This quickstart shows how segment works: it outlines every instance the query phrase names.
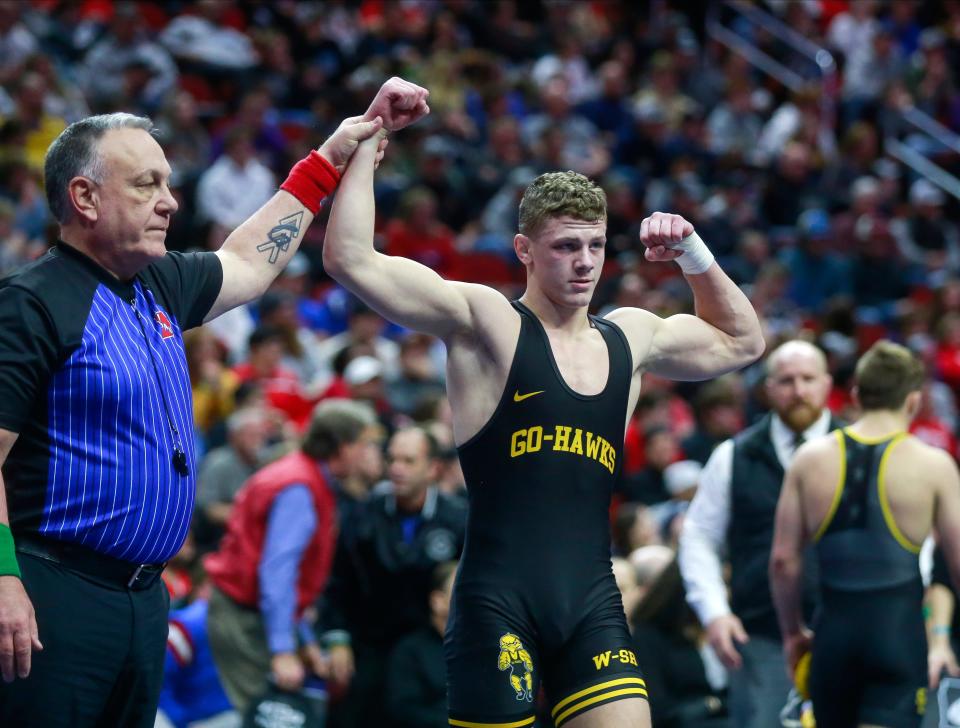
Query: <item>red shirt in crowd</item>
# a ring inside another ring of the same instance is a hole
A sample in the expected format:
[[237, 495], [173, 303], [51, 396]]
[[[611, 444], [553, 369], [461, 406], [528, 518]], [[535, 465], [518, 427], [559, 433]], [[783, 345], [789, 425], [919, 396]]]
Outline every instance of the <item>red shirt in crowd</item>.
[[454, 245], [454, 233], [444, 225], [436, 222], [424, 228], [418, 228], [402, 220], [391, 220], [385, 228], [386, 244], [386, 254], [405, 257], [415, 260], [436, 271], [442, 276], [448, 278], [456, 276], [458, 254]]
[[259, 566], [261, 562], [269, 517], [274, 501], [281, 491], [295, 484], [305, 484], [312, 494], [317, 518], [316, 529], [303, 554], [297, 582], [297, 617], [319, 597], [329, 578], [337, 537], [336, 498], [317, 461], [298, 450], [272, 463], [251, 476], [239, 493], [227, 525], [227, 530], [218, 551], [206, 557], [204, 564], [212, 584], [240, 605], [255, 609], [259, 608]]

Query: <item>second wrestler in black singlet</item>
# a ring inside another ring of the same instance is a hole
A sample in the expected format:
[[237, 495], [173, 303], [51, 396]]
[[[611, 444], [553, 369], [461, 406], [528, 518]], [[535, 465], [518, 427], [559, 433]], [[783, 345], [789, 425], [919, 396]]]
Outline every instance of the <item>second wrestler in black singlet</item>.
[[814, 537], [822, 589], [822, 610], [816, 623], [809, 683], [818, 728], [846, 728], [860, 724], [882, 725], [891, 728], [915, 728], [921, 724], [926, 699], [927, 646], [922, 613], [923, 590], [918, 561], [919, 545], [911, 543], [897, 527], [886, 497], [886, 461], [905, 433], [877, 440], [864, 439], [847, 429], [834, 431], [841, 448], [842, 471], [831, 509]]
[[454, 592], [445, 643], [449, 683], [450, 725], [465, 728], [517, 728], [533, 725], [538, 684], [543, 680], [557, 728], [583, 712], [613, 700], [646, 696], [610, 563], [609, 509], [611, 492], [622, 459], [626, 410], [633, 368], [628, 344], [619, 327], [601, 318], [589, 317], [605, 341], [609, 356], [609, 375], [602, 392], [588, 397], [571, 390], [561, 376], [541, 322], [529, 309], [515, 301], [522, 320], [519, 339], [502, 398], [489, 422], [459, 449], [470, 502], [466, 542]]

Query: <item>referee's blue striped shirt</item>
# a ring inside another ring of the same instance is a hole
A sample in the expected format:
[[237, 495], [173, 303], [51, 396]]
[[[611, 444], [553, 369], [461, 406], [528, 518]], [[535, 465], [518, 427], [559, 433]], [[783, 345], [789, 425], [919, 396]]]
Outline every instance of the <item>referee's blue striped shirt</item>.
[[[192, 517], [196, 478], [191, 389], [181, 332], [200, 324], [220, 291], [223, 269], [214, 253], [188, 254], [170, 253], [128, 282], [121, 282], [84, 255], [61, 243], [44, 257], [0, 282], [0, 428], [20, 434], [3, 467], [12, 530], [80, 544], [131, 563], [161, 563], [180, 550]], [[187, 472], [178, 471], [173, 462], [177, 447], [186, 452]]]

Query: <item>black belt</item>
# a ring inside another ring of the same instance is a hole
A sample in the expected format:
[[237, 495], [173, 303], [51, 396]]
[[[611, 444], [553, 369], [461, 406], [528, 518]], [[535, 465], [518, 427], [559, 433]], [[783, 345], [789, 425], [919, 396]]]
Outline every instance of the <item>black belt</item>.
[[151, 587], [160, 577], [166, 564], [136, 564], [102, 554], [82, 545], [45, 538], [34, 534], [21, 534], [15, 536], [16, 550], [21, 553], [54, 562], [106, 585], [136, 591], [145, 590]]

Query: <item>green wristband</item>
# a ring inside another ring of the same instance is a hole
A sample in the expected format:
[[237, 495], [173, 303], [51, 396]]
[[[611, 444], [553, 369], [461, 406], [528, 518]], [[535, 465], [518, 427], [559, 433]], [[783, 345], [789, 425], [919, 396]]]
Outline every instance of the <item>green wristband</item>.
[[14, 543], [12, 533], [8, 525], [0, 523], [0, 576], [12, 575], [21, 578], [21, 574], [15, 553]]
[[326, 649], [338, 646], [351, 646], [351, 636], [349, 632], [345, 630], [336, 629], [327, 631], [321, 635], [321, 642]]

